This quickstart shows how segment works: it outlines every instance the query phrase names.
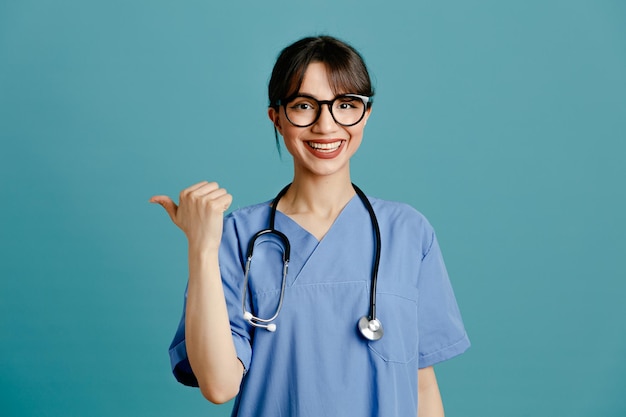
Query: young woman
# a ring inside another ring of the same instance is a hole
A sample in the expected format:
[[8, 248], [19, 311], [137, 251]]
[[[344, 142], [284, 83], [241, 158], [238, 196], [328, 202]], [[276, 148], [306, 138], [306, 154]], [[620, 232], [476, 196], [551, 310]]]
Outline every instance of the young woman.
[[444, 414], [433, 365], [464, 352], [469, 344], [433, 229], [421, 214], [404, 204], [367, 197], [351, 182], [350, 160], [361, 144], [365, 125], [371, 113], [373, 92], [368, 72], [360, 55], [350, 46], [334, 38], [325, 36], [301, 39], [283, 50], [276, 62], [269, 85], [269, 117], [294, 161], [293, 181], [271, 201], [237, 210], [223, 217], [233, 198], [214, 182], [199, 182], [181, 192], [178, 206], [168, 196], [155, 196], [150, 200], [163, 206], [175, 224], [186, 234], [189, 245], [189, 278], [183, 317], [170, 349], [173, 372], [181, 383], [199, 387], [206, 399], [219, 404], [236, 397], [232, 416], [401, 416], [438, 417]]

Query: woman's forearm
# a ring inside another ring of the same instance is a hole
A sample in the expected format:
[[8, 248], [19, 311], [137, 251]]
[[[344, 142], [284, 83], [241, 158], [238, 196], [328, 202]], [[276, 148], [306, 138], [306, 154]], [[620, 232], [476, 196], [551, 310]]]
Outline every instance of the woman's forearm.
[[435, 373], [432, 366], [418, 370], [418, 417], [444, 417], [444, 409]]
[[220, 274], [217, 249], [208, 250], [189, 246], [189, 283], [187, 299], [185, 328], [186, 332], [186, 345], [190, 363], [203, 395], [210, 401], [216, 403], [223, 403], [233, 398], [238, 392], [243, 374], [243, 366], [237, 357], [231, 333], [229, 319]]

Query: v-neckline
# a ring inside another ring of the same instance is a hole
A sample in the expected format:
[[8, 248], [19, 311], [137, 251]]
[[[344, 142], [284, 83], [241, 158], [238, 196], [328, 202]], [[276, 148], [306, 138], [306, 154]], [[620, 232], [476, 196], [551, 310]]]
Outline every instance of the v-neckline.
[[307, 236], [312, 239], [318, 244], [324, 241], [331, 232], [335, 227], [335, 226], [350, 206], [354, 205], [354, 201], [359, 199], [357, 194], [356, 194], [350, 198], [350, 199], [339, 212], [324, 235], [320, 240], [312, 233], [295, 220], [288, 215], [279, 210], [276, 210], [277, 215], [284, 219], [296, 229], [303, 233]]

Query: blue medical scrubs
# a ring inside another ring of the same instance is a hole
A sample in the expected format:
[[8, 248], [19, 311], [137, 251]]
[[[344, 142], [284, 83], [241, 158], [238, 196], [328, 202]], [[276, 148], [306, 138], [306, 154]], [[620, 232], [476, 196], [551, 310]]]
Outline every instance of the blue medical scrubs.
[[[359, 318], [368, 314], [370, 281], [374, 255], [374, 236], [368, 212], [356, 195], [345, 207], [323, 239], [319, 241], [287, 216], [277, 211], [275, 228], [287, 235], [291, 243], [291, 255], [283, 306], [273, 332], [252, 327], [244, 320], [242, 310], [242, 288], [246, 249], [250, 239], [257, 231], [267, 228], [270, 211], [269, 202], [234, 211], [225, 218], [223, 238], [219, 258], [234, 343], [245, 372], [240, 392], [235, 402], [232, 416], [281, 416], [318, 417], [322, 415], [372, 417], [415, 416], [417, 412], [417, 376], [419, 368], [427, 367], [460, 354], [470, 346], [433, 229], [422, 215], [406, 204], [370, 198], [380, 226], [382, 242], [377, 294], [377, 315], [384, 327], [384, 338], [370, 342], [361, 336], [357, 328]], [[282, 244], [273, 236], [265, 236], [257, 242], [251, 268], [247, 305], [256, 317], [269, 318], [274, 314], [278, 303], [282, 276]], [[185, 385], [198, 385], [185, 353], [184, 314], [170, 349], [171, 364], [176, 378]]]

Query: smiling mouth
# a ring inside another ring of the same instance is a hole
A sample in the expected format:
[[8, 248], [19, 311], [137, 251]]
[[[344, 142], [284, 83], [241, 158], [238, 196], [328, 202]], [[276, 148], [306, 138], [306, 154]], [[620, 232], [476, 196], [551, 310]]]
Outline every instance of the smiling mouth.
[[332, 152], [338, 149], [341, 145], [343, 141], [341, 140], [337, 140], [339, 141], [324, 143], [310, 141], [306, 142], [308, 146], [320, 152]]

